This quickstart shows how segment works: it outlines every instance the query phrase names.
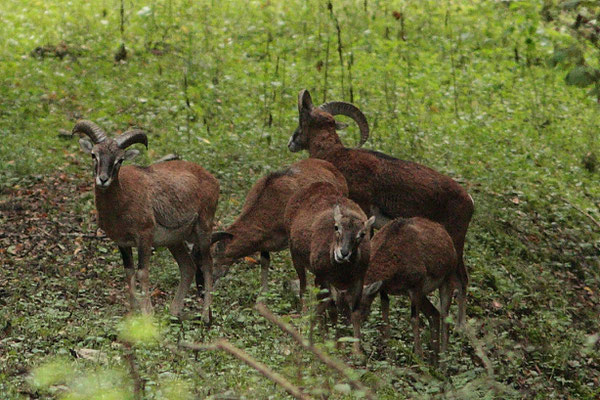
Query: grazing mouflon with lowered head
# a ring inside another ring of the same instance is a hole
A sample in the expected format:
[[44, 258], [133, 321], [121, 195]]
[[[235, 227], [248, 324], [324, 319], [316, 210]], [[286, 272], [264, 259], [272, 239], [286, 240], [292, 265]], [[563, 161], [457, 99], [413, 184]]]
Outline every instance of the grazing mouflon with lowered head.
[[223, 275], [229, 265], [238, 259], [260, 252], [261, 258], [261, 290], [267, 290], [268, 271], [270, 260], [270, 252], [281, 251], [287, 247], [288, 239], [284, 223], [284, 214], [286, 205], [290, 197], [299, 190], [315, 182], [327, 182], [332, 184], [341, 192], [347, 196], [348, 190], [345, 179], [333, 165], [326, 161], [315, 159], [306, 159], [295, 163], [282, 171], [274, 172], [258, 180], [252, 187], [247, 196], [240, 215], [225, 231], [213, 233], [213, 257], [216, 277]]

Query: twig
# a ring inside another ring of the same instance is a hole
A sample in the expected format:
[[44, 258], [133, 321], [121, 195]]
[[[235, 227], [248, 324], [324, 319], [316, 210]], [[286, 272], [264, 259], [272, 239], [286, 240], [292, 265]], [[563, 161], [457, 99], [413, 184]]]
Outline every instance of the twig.
[[563, 197], [560, 197], [560, 199], [567, 203], [569, 205], [577, 211], [579, 212], [590, 219], [596, 226], [600, 228], [600, 222], [598, 221], [592, 216], [584, 210], [574, 204], [567, 199]]
[[283, 331], [288, 334], [305, 349], [313, 353], [325, 364], [345, 377], [354, 388], [364, 392], [366, 398], [370, 400], [374, 399], [374, 396], [371, 390], [365, 386], [359, 381], [353, 378], [350, 373], [350, 368], [342, 362], [331, 357], [317, 347], [309, 343], [296, 329], [277, 318], [264, 304], [259, 302], [255, 307], [263, 317], [279, 327]]
[[323, 101], [326, 102], [328, 87], [328, 75], [329, 55], [330, 39], [328, 35], [327, 39], [326, 50], [325, 64], [324, 79], [324, 85], [323, 83], [324, 88]]
[[244, 351], [236, 347], [224, 339], [220, 339], [209, 345], [199, 345], [187, 343], [180, 343], [179, 345], [186, 348], [197, 351], [223, 350], [251, 367], [265, 377], [284, 388], [288, 393], [298, 399], [307, 400], [313, 399], [296, 386], [291, 383], [281, 375], [274, 371], [264, 364], [258, 361]]
[[339, 57], [340, 63], [341, 81], [341, 85], [342, 95], [344, 95], [344, 68], [343, 51], [342, 53], [343, 47], [341, 37], [341, 29], [338, 20], [333, 11], [333, 5], [331, 1], [332, 0], [328, 0], [328, 7], [330, 12], [330, 16], [335, 23], [335, 28], [336, 26], [338, 44], [337, 49]]
[[463, 330], [463, 331], [473, 347], [478, 358], [480, 359], [486, 370], [489, 378], [494, 379], [494, 371], [493, 366], [490, 360], [487, 356], [483, 347], [482, 341], [477, 338], [474, 327], [470, 325], [466, 325]]
[[456, 77], [456, 69], [454, 55], [454, 51], [455, 49], [453, 43], [452, 27], [450, 24], [450, 10], [448, 5], [446, 12], [445, 21], [445, 25], [449, 33], [450, 47], [451, 74], [452, 76], [454, 100], [454, 110], [456, 118], [459, 118], [458, 109], [458, 95]]
[[142, 400], [142, 393], [143, 383], [139, 373], [135, 358], [135, 355], [131, 345], [129, 342], [123, 341], [122, 343], [125, 349], [124, 356], [129, 366], [129, 370], [131, 377], [133, 381], [134, 388], [134, 399], [138, 400]]

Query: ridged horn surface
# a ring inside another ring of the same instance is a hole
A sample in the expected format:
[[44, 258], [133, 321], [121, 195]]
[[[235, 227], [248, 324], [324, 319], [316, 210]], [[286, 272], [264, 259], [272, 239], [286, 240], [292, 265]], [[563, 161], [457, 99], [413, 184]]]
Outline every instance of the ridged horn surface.
[[77, 122], [72, 130], [73, 135], [80, 133], [87, 135], [91, 139], [94, 144], [100, 143], [107, 139], [107, 136], [103, 129], [101, 128], [93, 122], [88, 120], [81, 120]]
[[138, 143], [144, 144], [147, 149], [148, 147], [148, 140], [145, 132], [141, 130], [137, 129], [133, 129], [127, 131], [115, 138], [116, 143], [121, 149], [125, 149], [133, 144]]
[[369, 126], [366, 118], [359, 108], [350, 103], [344, 102], [329, 102], [317, 107], [329, 113], [333, 116], [338, 115], [343, 115], [352, 118], [356, 122], [360, 129], [361, 137], [358, 147], [361, 147], [367, 140], [369, 136]]

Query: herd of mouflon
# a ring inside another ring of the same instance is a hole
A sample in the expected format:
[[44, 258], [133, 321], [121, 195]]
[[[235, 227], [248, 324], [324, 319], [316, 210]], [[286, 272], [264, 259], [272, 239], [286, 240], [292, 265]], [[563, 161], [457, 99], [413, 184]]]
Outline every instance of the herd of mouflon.
[[[128, 147], [136, 143], [149, 145], [144, 131], [133, 129], [112, 138], [93, 122], [85, 120], [76, 123], [72, 133], [88, 136], [80, 139], [81, 149], [91, 155], [94, 164], [95, 200], [99, 225], [117, 245], [122, 256], [131, 308], [151, 313], [149, 262], [153, 247], [167, 246], [179, 266], [181, 279], [170, 309], [172, 314], [180, 315], [187, 292], [194, 278], [204, 293], [202, 319], [210, 322], [213, 285], [236, 260], [260, 252], [262, 290], [267, 288], [270, 253], [288, 248], [299, 280], [299, 295], [302, 308], [308, 269], [314, 276], [315, 285], [321, 288], [317, 310], [323, 330], [327, 325], [326, 316], [335, 321], [339, 312], [351, 322], [355, 338], [360, 339], [360, 326], [368, 316], [372, 302], [379, 294], [385, 335], [389, 335], [389, 295], [409, 295], [415, 352], [422, 357], [419, 313], [423, 313], [429, 321], [434, 358], [447, 347], [449, 334], [447, 318], [452, 298], [456, 295], [458, 306], [458, 326], [464, 324], [468, 275], [463, 259], [465, 237], [474, 209], [472, 197], [453, 179], [421, 164], [397, 159], [382, 153], [361, 148], [369, 135], [368, 123], [363, 113], [354, 104], [333, 101], [315, 107], [308, 90], [301, 90], [298, 100], [299, 124], [287, 144], [290, 151], [308, 150], [309, 157], [261, 178], [250, 188], [240, 215], [225, 231], [212, 232], [220, 189], [218, 180], [201, 166], [191, 162], [177, 160], [161, 161], [144, 168], [121, 164], [140, 153]], [[344, 126], [333, 118], [337, 115], [344, 115], [354, 120], [360, 129], [361, 139], [358, 148], [345, 148], [335, 130]], [[439, 289], [439, 310], [426, 296]], [[138, 267], [134, 266], [132, 247], [137, 247]], [[355, 341], [354, 352], [361, 353], [360, 341]], [[138, 283], [141, 287], [141, 299], [136, 294]]]

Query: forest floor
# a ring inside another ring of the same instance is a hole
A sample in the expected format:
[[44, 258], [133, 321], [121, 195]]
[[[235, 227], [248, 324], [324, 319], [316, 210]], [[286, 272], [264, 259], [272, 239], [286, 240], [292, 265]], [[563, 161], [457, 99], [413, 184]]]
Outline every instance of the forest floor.
[[[458, 180], [474, 198], [476, 210], [467, 238], [465, 257], [471, 276], [465, 332], [454, 331], [441, 369], [413, 355], [408, 302], [403, 298], [392, 298], [392, 339], [383, 343], [378, 302], [363, 329], [366, 364], [352, 357], [349, 342], [339, 350], [327, 339], [324, 349], [353, 367], [353, 375], [383, 398], [524, 399], [594, 399], [600, 397], [600, 170], [585, 161], [588, 154], [600, 154], [597, 127], [598, 104], [583, 89], [564, 85], [565, 70], [545, 64], [555, 47], [567, 45], [571, 39], [541, 19], [541, 7], [535, 2], [502, 3], [457, 1], [440, 8], [438, 2], [369, 2], [366, 10], [349, 1], [334, 1], [331, 13], [323, 1], [193, 3], [182, 1], [126, 2], [124, 37], [119, 36], [119, 10], [107, 1], [93, 0], [67, 12], [60, 0], [44, 2], [46, 13], [39, 13], [39, 4], [8, 0], [0, 3], [0, 59], [0, 156], [0, 398], [133, 398], [128, 351], [121, 337], [127, 318], [124, 272], [116, 246], [97, 228], [90, 161], [67, 133], [79, 117], [94, 120], [112, 134], [134, 125], [148, 130], [150, 146], [134, 163], [145, 165], [172, 151], [205, 167], [222, 182], [216, 226], [227, 226], [240, 211], [246, 192], [258, 178], [306, 156], [287, 152], [285, 145], [297, 122], [296, 97], [299, 89], [310, 88], [314, 101], [351, 100], [365, 112], [373, 131], [365, 147], [426, 164]], [[288, 399], [286, 392], [227, 354], [216, 351], [193, 352], [176, 346], [183, 341], [206, 345], [224, 337], [316, 398], [347, 399], [365, 397], [261, 316], [255, 309], [257, 298], [307, 336], [311, 315], [297, 312], [297, 300], [288, 283], [296, 277], [287, 251], [273, 255], [268, 292], [259, 296], [259, 267], [252, 256], [240, 262], [219, 283], [214, 296], [213, 323], [207, 327], [201, 322], [199, 297], [190, 289], [181, 321], [169, 316], [168, 306], [180, 278], [169, 251], [157, 248], [150, 263], [158, 340], [133, 347], [145, 398]], [[340, 135], [345, 144], [355, 143], [358, 131], [352, 126]], [[122, 39], [130, 52], [124, 61], [113, 60]], [[337, 19], [344, 51], [338, 56]]]

